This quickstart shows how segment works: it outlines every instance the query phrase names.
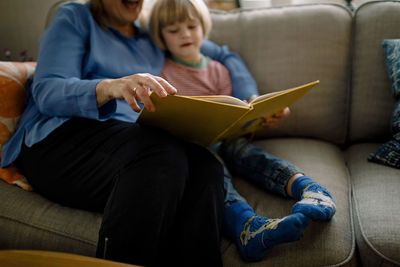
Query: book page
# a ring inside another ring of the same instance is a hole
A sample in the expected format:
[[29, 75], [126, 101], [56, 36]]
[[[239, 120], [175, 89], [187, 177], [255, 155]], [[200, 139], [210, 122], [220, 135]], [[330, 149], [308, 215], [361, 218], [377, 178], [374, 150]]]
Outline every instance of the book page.
[[288, 93], [288, 92], [298, 90], [299, 88], [306, 87], [310, 85], [313, 85], [319, 83], [319, 81], [315, 81], [308, 84], [303, 85], [298, 87], [292, 88], [287, 89], [275, 92], [273, 92], [261, 95], [252, 100], [250, 103], [251, 104], [257, 103], [269, 98], [271, 98], [277, 95]]
[[277, 92], [273, 92], [261, 95], [255, 98], [251, 101], [250, 100], [250, 104], [256, 103], [261, 101], [265, 99], [267, 99], [281, 93], [283, 91], [279, 91]]
[[251, 105], [239, 99], [232, 96], [222, 95], [210, 95], [208, 96], [191, 96], [191, 98], [200, 99], [208, 101], [216, 102], [221, 103], [234, 105], [239, 106], [248, 107]]

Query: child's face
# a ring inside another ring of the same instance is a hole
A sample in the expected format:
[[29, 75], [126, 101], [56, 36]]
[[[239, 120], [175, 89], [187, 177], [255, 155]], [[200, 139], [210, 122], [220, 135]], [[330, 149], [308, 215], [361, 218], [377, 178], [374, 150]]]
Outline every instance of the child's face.
[[201, 59], [200, 52], [200, 48], [203, 38], [203, 33], [201, 23], [196, 17], [195, 19], [188, 19], [183, 22], [179, 22], [167, 26], [162, 29], [162, 36], [165, 42], [167, 48], [173, 56], [185, 61], [192, 62], [197, 62]]

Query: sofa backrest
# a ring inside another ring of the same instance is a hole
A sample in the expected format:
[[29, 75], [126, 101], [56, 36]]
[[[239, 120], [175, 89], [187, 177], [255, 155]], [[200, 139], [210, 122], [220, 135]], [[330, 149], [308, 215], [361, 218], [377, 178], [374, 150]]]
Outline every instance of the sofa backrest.
[[382, 45], [383, 39], [400, 38], [400, 1], [376, 1], [366, 3], [357, 9], [354, 16], [354, 32], [352, 84], [352, 88], [349, 138], [351, 142], [357, 142], [365, 140], [377, 140], [387, 138], [390, 133], [390, 122], [395, 100], [392, 94], [391, 83], [387, 73]]
[[347, 133], [350, 74], [350, 55], [352, 16], [350, 11], [343, 6], [328, 4], [315, 4], [311, 5], [291, 6], [276, 8], [247, 9], [228, 12], [212, 11], [213, 28], [209, 39], [221, 45], [228, 45], [231, 51], [238, 53], [243, 59], [256, 80], [261, 94], [293, 87], [316, 80], [320, 80], [320, 84], [292, 106], [292, 115], [282, 123], [278, 129], [264, 131], [261, 135], [314, 137], [340, 144], [344, 143]]

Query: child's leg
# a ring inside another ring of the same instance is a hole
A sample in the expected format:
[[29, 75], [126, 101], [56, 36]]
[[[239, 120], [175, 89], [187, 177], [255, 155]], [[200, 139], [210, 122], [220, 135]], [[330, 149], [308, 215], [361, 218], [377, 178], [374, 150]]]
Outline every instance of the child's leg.
[[218, 151], [228, 166], [234, 173], [250, 180], [257, 184], [264, 189], [286, 196], [292, 196], [300, 202], [295, 204], [292, 210], [293, 213], [300, 212], [308, 216], [314, 220], [329, 220], [334, 214], [336, 210], [335, 204], [329, 192], [323, 187], [306, 176], [303, 176], [301, 170], [292, 164], [284, 160], [275, 157], [269, 154], [260, 148], [252, 144], [246, 138], [240, 138], [232, 142], [221, 145]]
[[332, 218], [336, 211], [336, 206], [334, 201], [330, 193], [324, 187], [317, 183], [307, 176], [302, 176], [295, 179], [294, 180], [291, 186], [291, 191], [293, 196], [298, 202], [293, 206], [292, 211], [294, 213], [302, 213], [314, 220], [323, 221], [328, 220]]
[[229, 238], [235, 241], [241, 256], [244, 260], [250, 261], [254, 261], [262, 259], [268, 249], [281, 243], [289, 242], [299, 240], [310, 221], [308, 217], [300, 213], [290, 215], [281, 219], [271, 219], [263, 217], [257, 215], [246, 201], [235, 189], [232, 183], [228, 170], [225, 167], [224, 188], [226, 192], [223, 225], [225, 231]]
[[286, 197], [287, 195], [287, 185], [290, 178], [299, 173], [304, 173], [299, 168], [284, 160], [278, 158], [266, 152], [262, 149], [249, 142], [246, 138], [239, 138], [231, 142], [220, 145], [218, 149], [218, 153], [222, 158], [230, 171], [234, 174], [244, 178], [256, 184], [264, 190], [276, 193]]
[[301, 213], [295, 213], [280, 219], [271, 219], [256, 215], [246, 201], [237, 201], [225, 206], [224, 213], [224, 224], [225, 230], [228, 236], [235, 241], [241, 256], [245, 261], [254, 261], [261, 260], [265, 255], [268, 249], [279, 244], [299, 240], [302, 236], [305, 229], [311, 221], [309, 218]]

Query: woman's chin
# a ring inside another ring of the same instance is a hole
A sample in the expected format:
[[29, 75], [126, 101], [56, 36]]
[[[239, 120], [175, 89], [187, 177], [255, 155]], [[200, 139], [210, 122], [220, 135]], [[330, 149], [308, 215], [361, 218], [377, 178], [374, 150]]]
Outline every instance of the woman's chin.
[[121, 0], [122, 2], [122, 3], [127, 10], [131, 12], [137, 11], [140, 2], [137, 0]]

